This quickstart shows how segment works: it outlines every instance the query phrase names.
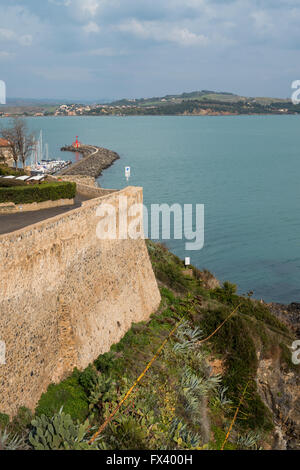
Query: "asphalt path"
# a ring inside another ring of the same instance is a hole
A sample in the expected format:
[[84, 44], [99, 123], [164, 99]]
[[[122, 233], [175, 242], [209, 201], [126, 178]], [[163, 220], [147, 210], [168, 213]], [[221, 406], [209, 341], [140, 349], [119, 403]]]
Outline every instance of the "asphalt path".
[[91, 199], [80, 194], [77, 194], [75, 198], [75, 204], [71, 206], [63, 206], [55, 208], [45, 209], [36, 211], [15, 213], [13, 214], [0, 214], [0, 235], [13, 232], [21, 229], [27, 226], [35, 224], [39, 222], [73, 210], [81, 206], [83, 201]]

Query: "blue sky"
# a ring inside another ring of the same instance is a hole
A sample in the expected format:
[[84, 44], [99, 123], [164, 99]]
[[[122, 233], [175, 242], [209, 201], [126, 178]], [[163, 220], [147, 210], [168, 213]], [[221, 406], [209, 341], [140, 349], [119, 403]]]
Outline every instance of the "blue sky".
[[90, 99], [153, 96], [204, 89], [228, 91], [250, 96], [268, 96], [289, 97], [291, 93], [291, 82], [300, 78], [300, 0], [0, 0], [0, 78], [6, 82], [8, 96], [28, 98]]

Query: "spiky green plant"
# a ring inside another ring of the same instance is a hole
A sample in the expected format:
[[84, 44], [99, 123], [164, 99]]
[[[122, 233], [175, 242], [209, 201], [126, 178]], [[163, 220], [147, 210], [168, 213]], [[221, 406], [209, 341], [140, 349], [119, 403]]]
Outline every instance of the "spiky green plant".
[[258, 443], [261, 439], [261, 434], [253, 431], [249, 431], [247, 434], [238, 436], [237, 443], [238, 448], [243, 449], [261, 450], [258, 444]]
[[203, 335], [202, 331], [198, 327], [192, 328], [186, 320], [179, 328], [175, 337], [176, 342], [173, 348], [174, 352], [181, 353], [191, 350], [193, 350], [202, 337]]
[[182, 448], [182, 444], [189, 449], [194, 449], [200, 447], [201, 437], [199, 434], [189, 431], [186, 423], [176, 417], [171, 424], [169, 434], [171, 439], [175, 442]]
[[221, 379], [220, 375], [211, 376], [206, 378], [203, 374], [200, 375], [196, 373], [190, 366], [186, 366], [183, 371], [181, 382], [182, 386], [183, 386], [183, 390], [196, 396], [200, 397], [207, 394], [209, 391], [214, 390], [219, 386]]
[[24, 437], [16, 435], [14, 435], [10, 433], [5, 429], [4, 430], [0, 430], [0, 450], [27, 450], [28, 446], [25, 441]]
[[220, 386], [216, 388], [215, 394], [212, 398], [210, 403], [213, 408], [218, 409], [220, 408], [224, 410], [232, 405], [232, 400], [228, 399], [226, 393], [228, 389], [228, 387], [224, 387]]

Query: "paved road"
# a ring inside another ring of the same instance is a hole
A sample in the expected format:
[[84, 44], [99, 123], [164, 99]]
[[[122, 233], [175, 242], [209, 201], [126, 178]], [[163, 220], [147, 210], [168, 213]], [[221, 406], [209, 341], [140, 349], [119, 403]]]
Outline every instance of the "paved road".
[[67, 212], [76, 208], [80, 207], [83, 201], [91, 199], [91, 198], [78, 194], [77, 193], [75, 200], [75, 204], [71, 206], [65, 206], [54, 208], [41, 210], [37, 211], [27, 212], [12, 214], [0, 214], [0, 234], [10, 233], [41, 221]]

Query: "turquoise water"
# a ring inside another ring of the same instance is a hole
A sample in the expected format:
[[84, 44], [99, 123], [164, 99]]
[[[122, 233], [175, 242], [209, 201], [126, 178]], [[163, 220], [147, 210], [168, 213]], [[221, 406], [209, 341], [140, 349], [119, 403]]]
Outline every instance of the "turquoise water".
[[[300, 272], [300, 192], [299, 188], [300, 168], [300, 152], [299, 137], [300, 121], [298, 116], [245, 116], [241, 117], [104, 117], [37, 118], [27, 119], [34, 130], [43, 129], [45, 142], [49, 142], [50, 154], [56, 157], [61, 156], [59, 149], [62, 145], [71, 143], [77, 134], [82, 142], [106, 147], [117, 151], [121, 157], [100, 179], [102, 187], [121, 188], [127, 185], [124, 176], [124, 165], [132, 166], [130, 184], [144, 186], [144, 199], [146, 204], [157, 203], [205, 204], [205, 246], [200, 252], [185, 252], [185, 241], [172, 240], [166, 243], [172, 251], [181, 257], [191, 256], [191, 262], [200, 268], [209, 268], [221, 281], [228, 280], [238, 284], [241, 294], [253, 289], [256, 298], [287, 303], [300, 300], [299, 284]], [[63, 154], [65, 158], [70, 158], [70, 154]]]

